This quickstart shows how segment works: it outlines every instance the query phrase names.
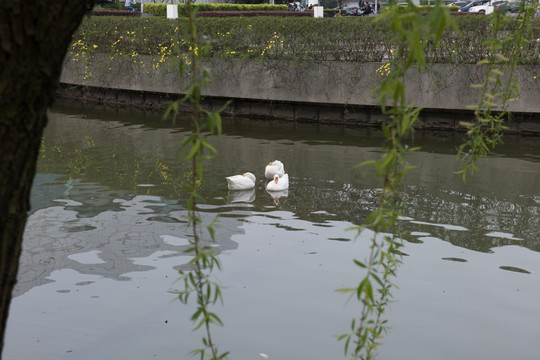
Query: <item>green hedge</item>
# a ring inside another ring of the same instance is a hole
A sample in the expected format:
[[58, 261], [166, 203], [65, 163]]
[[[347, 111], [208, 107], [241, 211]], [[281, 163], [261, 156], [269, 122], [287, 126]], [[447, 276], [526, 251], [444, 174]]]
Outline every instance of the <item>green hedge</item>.
[[[315, 61], [381, 62], [392, 56], [393, 47], [391, 41], [393, 35], [387, 22], [377, 17], [339, 17], [327, 18], [297, 17], [272, 17], [259, 17], [196, 18], [197, 34], [210, 45], [210, 50], [203, 55], [207, 57]], [[136, 57], [143, 54], [152, 55], [162, 60], [179, 53], [184, 54], [188, 51], [183, 38], [186, 18], [170, 19], [159, 17], [126, 18], [116, 17], [90, 17], [85, 19], [79, 30], [74, 34], [70, 56], [81, 58], [95, 52], [110, 54], [111, 59], [119, 55]], [[487, 42], [492, 34], [493, 16], [457, 16], [454, 20], [459, 30], [449, 29], [445, 32], [438, 46], [427, 48], [427, 60], [433, 63], [450, 63], [473, 64], [484, 58], [488, 52]], [[530, 41], [522, 44], [521, 64], [540, 64], [540, 41]], [[510, 18], [503, 16], [499, 36], [508, 36], [516, 25]], [[531, 39], [540, 39], [540, 18], [535, 18], [531, 30]]]
[[[193, 3], [192, 6], [197, 11], [287, 11], [287, 5], [252, 4], [239, 4], [217, 3]], [[166, 16], [167, 12], [166, 8], [168, 4], [156, 3], [144, 4], [144, 12], [158, 16]], [[187, 3], [182, 3], [178, 5], [177, 3], [179, 16], [186, 16]]]

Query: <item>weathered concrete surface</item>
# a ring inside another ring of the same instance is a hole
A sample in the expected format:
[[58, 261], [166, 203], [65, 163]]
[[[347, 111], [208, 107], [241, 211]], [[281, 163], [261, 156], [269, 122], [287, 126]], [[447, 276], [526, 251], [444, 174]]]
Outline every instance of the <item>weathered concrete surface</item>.
[[[218, 109], [228, 99], [234, 100], [225, 113], [256, 116], [275, 117], [304, 121], [345, 123], [371, 125], [378, 124], [384, 119], [378, 108], [380, 103], [373, 91], [385, 77], [378, 70], [384, 63], [311, 62], [224, 60], [212, 60], [204, 65], [212, 69], [213, 81], [202, 93], [208, 103]], [[153, 107], [180, 95], [189, 84], [189, 74], [181, 78], [172, 62], [158, 63], [150, 57], [139, 57], [137, 61], [116, 58], [112, 62], [104, 58], [95, 57], [85, 64], [67, 60], [61, 78], [63, 86], [62, 95], [69, 95], [68, 85], [75, 85], [79, 90], [86, 89], [80, 96], [120, 104]], [[471, 119], [470, 105], [478, 104], [481, 95], [479, 90], [470, 86], [484, 80], [484, 68], [473, 65], [436, 64], [421, 72], [413, 70], [408, 74], [406, 89], [409, 100], [426, 109], [423, 114], [424, 127], [436, 129], [460, 129], [460, 121]], [[519, 98], [510, 104], [509, 110], [516, 114], [513, 122], [508, 124], [511, 132], [540, 133], [540, 67], [521, 66], [516, 69], [517, 82], [521, 90]]]

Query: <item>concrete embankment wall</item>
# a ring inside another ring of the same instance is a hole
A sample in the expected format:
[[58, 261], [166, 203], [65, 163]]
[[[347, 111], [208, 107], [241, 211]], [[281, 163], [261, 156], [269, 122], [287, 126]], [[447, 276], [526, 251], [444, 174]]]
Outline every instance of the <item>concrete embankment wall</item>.
[[[228, 114], [279, 118], [292, 120], [363, 125], [378, 125], [384, 118], [379, 109], [379, 102], [372, 90], [384, 79], [383, 63], [316, 62], [268, 61], [261, 62], [231, 59], [220, 59], [207, 62], [205, 66], [211, 69], [213, 81], [203, 92], [205, 104], [214, 110], [219, 108], [228, 100], [233, 100], [224, 112]], [[60, 96], [72, 96], [124, 105], [157, 108], [173, 98], [177, 98], [189, 84], [189, 73], [181, 77], [173, 63], [161, 62], [154, 58], [140, 56], [135, 60], [116, 58], [111, 61], [104, 57], [95, 57], [84, 64], [67, 58], [62, 75]], [[423, 107], [422, 119], [424, 128], [453, 130], [462, 129], [459, 121], [468, 121], [473, 117], [469, 106], [479, 103], [480, 90], [470, 86], [484, 80], [484, 68], [472, 65], [436, 64], [421, 72], [414, 70], [410, 71], [406, 84], [407, 97], [417, 106]], [[508, 123], [511, 133], [540, 134], [540, 67], [519, 66], [516, 70], [517, 79], [521, 92], [518, 99], [510, 104], [510, 110], [515, 113], [513, 121]]]

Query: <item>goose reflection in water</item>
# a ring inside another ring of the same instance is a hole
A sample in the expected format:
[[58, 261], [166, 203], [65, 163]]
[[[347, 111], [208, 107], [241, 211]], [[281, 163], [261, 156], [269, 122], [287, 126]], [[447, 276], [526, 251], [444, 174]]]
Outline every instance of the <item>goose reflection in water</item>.
[[267, 192], [272, 198], [273, 199], [276, 206], [279, 205], [279, 199], [283, 197], [288, 197], [288, 189], [284, 189], [286, 190], [276, 191], [267, 191]]
[[254, 201], [255, 199], [255, 190], [253, 187], [252, 189], [244, 190], [239, 190], [229, 191], [228, 194], [228, 202], [231, 203], [240, 203], [238, 202], [250, 203]]

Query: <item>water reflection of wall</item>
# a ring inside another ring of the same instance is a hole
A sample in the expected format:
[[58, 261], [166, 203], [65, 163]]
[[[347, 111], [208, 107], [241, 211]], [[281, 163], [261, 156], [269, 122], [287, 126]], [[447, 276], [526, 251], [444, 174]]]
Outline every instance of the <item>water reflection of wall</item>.
[[[152, 127], [141, 124], [125, 124], [119, 121], [104, 121], [96, 119], [89, 119], [84, 115], [75, 116], [50, 112], [50, 120], [45, 132], [41, 154], [38, 164], [38, 172], [63, 174], [65, 179], [83, 179], [101, 184], [114, 189], [143, 193], [158, 195], [173, 199], [181, 198], [188, 168], [184, 163], [178, 161], [179, 144], [184, 140], [185, 133], [174, 127], [163, 129], [156, 125], [163, 125], [159, 118], [152, 121]], [[142, 183], [156, 185], [152, 189], [139, 187]]]
[[[352, 171], [353, 166], [365, 160], [377, 158], [384, 140], [380, 132], [373, 129], [318, 125], [283, 121], [271, 121], [233, 118], [224, 120], [224, 133], [221, 137], [212, 139], [212, 143], [219, 151], [219, 156], [205, 166], [213, 175], [205, 179], [205, 185], [210, 191], [224, 186], [222, 177], [251, 169], [262, 181], [262, 172], [267, 162], [277, 158], [284, 161], [290, 176], [299, 179], [333, 182], [344, 184], [357, 184], [364, 188], [376, 187], [379, 181], [370, 176], [364, 176], [361, 170]], [[485, 192], [499, 195], [503, 198], [516, 200], [524, 190], [528, 192], [540, 186], [540, 147], [535, 138], [507, 136], [504, 143], [495, 150], [495, 156], [480, 162], [480, 170], [465, 184], [456, 176], [451, 173], [461, 166], [456, 160], [456, 150], [463, 138], [460, 134], [417, 132], [412, 145], [422, 146], [422, 151], [412, 154], [410, 162], [417, 167], [405, 178], [409, 185], [426, 186], [433, 190], [446, 189], [468, 193]], [[67, 108], [73, 113], [87, 112], [108, 121], [89, 121], [84, 115], [68, 116], [63, 113], [53, 113], [50, 132], [63, 142], [70, 139], [79, 143], [87, 141], [85, 137], [93, 139], [95, 145], [92, 151], [102, 154], [91, 159], [95, 162], [111, 161], [106, 154], [116, 154], [124, 160], [129, 153], [132, 161], [121, 161], [127, 167], [119, 168], [119, 178], [153, 172], [155, 178], [162, 177], [156, 165], [157, 159], [148, 154], [159, 154], [159, 159], [169, 166], [178, 164], [178, 145], [186, 135], [189, 125], [181, 121], [175, 125], [161, 120], [159, 114], [152, 114], [111, 109], [98, 112], [92, 108]], [[108, 182], [119, 179], [103, 179], [108, 175], [101, 172], [95, 179]], [[175, 169], [179, 178], [184, 176], [181, 169]], [[131, 169], [127, 164], [136, 162]], [[93, 176], [87, 170], [86, 177]]]
[[[261, 175], [267, 162], [276, 158], [284, 161], [291, 180], [291, 197], [301, 193], [309, 213], [309, 207], [331, 206], [331, 213], [348, 202], [370, 202], [369, 190], [378, 186], [379, 181], [372, 176], [366, 176], [362, 170], [352, 170], [354, 164], [379, 157], [383, 139], [380, 133], [371, 129], [351, 128], [287, 122], [233, 118], [224, 120], [224, 135], [211, 141], [219, 152], [219, 156], [207, 164], [203, 188], [209, 199], [225, 197], [226, 186], [222, 177], [250, 170], [258, 176], [258, 187], [263, 189], [265, 182]], [[68, 164], [89, 164], [84, 170], [84, 178], [113, 188], [128, 189], [140, 194], [142, 189], [136, 186], [142, 182], [149, 182], [159, 185], [148, 190], [147, 194], [181, 199], [182, 186], [178, 179], [185, 179], [186, 167], [177, 161], [178, 144], [186, 135], [186, 124], [181, 121], [175, 125], [161, 120], [159, 115], [127, 110], [101, 108], [75, 108], [65, 109], [74, 114], [81, 113], [94, 115], [108, 121], [90, 120], [84, 115], [67, 115], [63, 112], [52, 114], [46, 141], [62, 143], [71, 156], [83, 160], [69, 160]], [[411, 155], [410, 162], [417, 167], [404, 179], [409, 186], [421, 186], [428, 194], [437, 194], [441, 191], [455, 191], [476, 196], [495, 197], [520, 205], [524, 195], [532, 197], [540, 186], [540, 146], [533, 138], [507, 136], [504, 144], [498, 147], [494, 156], [479, 162], [480, 170], [464, 184], [453, 172], [461, 165], [456, 160], [456, 149], [462, 139], [460, 134], [417, 133], [413, 144], [421, 146], [423, 150]], [[89, 137], [94, 146], [86, 151], [80, 151], [81, 144], [87, 144]], [[40, 164], [47, 164], [54, 169], [55, 163], [42, 160]], [[350, 205], [350, 209], [356, 209], [358, 205]], [[69, 170], [78, 169], [74, 165]]]

